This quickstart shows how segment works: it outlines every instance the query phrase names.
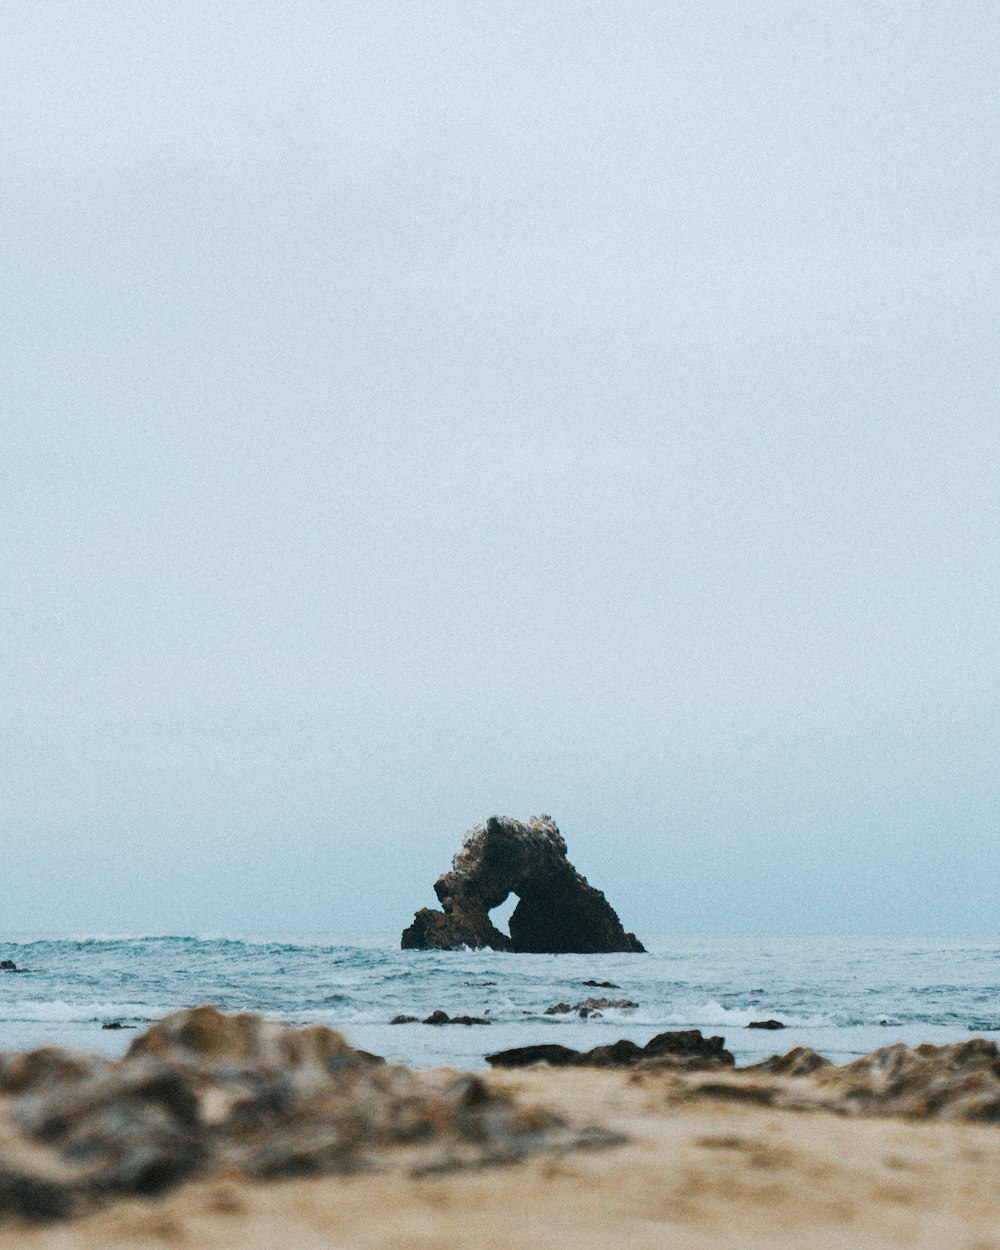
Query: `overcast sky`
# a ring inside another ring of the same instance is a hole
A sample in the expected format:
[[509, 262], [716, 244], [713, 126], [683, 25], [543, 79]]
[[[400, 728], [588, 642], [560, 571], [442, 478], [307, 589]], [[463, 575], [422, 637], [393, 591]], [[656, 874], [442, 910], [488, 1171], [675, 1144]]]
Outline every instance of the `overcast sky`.
[[555, 816], [576, 862], [636, 930], [994, 930], [998, 916], [1000, 503], [997, 5], [994, 0], [590, 3], [92, 2], [5, 1], [0, 9], [1, 454], [0, 461], [0, 930], [401, 930], [471, 825], [492, 813]]

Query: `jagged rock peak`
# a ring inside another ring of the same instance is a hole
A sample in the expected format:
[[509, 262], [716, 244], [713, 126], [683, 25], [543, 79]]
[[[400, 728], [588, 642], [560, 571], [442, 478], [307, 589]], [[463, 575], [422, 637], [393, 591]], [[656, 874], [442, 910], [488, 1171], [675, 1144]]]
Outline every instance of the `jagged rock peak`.
[[[524, 823], [510, 818], [493, 816], [468, 831], [449, 871], [438, 878], [434, 888], [443, 910], [424, 908], [416, 913], [413, 924], [402, 933], [402, 949], [454, 949], [462, 946], [541, 953], [584, 953], [639, 952], [645, 950], [633, 933], [627, 933], [602, 892], [592, 887], [567, 859], [566, 843], [553, 819], [545, 814]], [[488, 914], [512, 893], [520, 899], [510, 919], [510, 936], [495, 928]]]

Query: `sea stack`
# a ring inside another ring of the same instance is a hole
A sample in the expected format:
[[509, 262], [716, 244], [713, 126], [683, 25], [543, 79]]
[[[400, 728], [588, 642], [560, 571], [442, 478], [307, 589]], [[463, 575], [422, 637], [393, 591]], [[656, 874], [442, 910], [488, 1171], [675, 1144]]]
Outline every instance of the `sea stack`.
[[[602, 892], [592, 887], [568, 860], [566, 844], [554, 820], [544, 814], [524, 823], [497, 815], [468, 831], [449, 871], [440, 876], [433, 887], [443, 910], [420, 909], [400, 939], [402, 949], [455, 949], [463, 946], [529, 953], [597, 953], [644, 952], [644, 948], [634, 934], [626, 931]], [[520, 899], [509, 921], [510, 936], [495, 928], [488, 913], [503, 903], [512, 892]]]

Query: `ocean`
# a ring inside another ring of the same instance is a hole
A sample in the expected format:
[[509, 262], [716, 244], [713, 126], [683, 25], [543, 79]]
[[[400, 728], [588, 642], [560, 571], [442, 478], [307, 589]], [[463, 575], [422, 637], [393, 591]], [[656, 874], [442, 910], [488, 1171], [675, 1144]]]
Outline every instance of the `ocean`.
[[[489, 1051], [546, 1041], [585, 1048], [627, 1037], [641, 1045], [663, 1030], [695, 1028], [723, 1036], [740, 1065], [805, 1044], [840, 1062], [892, 1042], [942, 1044], [1000, 1032], [1000, 937], [642, 935], [647, 955], [516, 955], [488, 951], [418, 952], [398, 950], [398, 936], [23, 936], [0, 938], [0, 960], [13, 960], [25, 973], [0, 973], [0, 1051], [58, 1044], [115, 1056], [137, 1033], [103, 1028], [112, 1021], [140, 1029], [173, 1009], [209, 1002], [226, 1011], [252, 1011], [294, 1023], [322, 1022], [342, 1030], [352, 1044], [413, 1066], [480, 1069]], [[554, 1003], [579, 1003], [590, 997], [630, 998], [637, 1007], [605, 1010], [600, 1018], [544, 1014]], [[435, 1010], [490, 1018], [490, 1026], [389, 1025], [397, 1013], [423, 1017]], [[773, 1033], [746, 1028], [752, 1020], [778, 1019], [787, 1027]], [[585, 980], [612, 981], [616, 989], [587, 987]]]

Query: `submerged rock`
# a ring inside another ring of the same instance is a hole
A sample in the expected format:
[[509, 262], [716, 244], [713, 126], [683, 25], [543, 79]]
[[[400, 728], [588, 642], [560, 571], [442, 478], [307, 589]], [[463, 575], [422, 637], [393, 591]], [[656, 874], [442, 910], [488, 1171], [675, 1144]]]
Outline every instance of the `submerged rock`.
[[189, 1178], [234, 1170], [258, 1179], [395, 1167], [417, 1174], [516, 1160], [532, 1150], [596, 1144], [592, 1133], [569, 1129], [557, 1116], [535, 1108], [523, 1111], [509, 1094], [492, 1091], [477, 1077], [446, 1072], [415, 1072], [350, 1047], [340, 1034], [319, 1024], [297, 1029], [252, 1015], [229, 1016], [206, 1007], [173, 1013], [133, 1041], [125, 1057], [115, 1062], [52, 1048], [0, 1058], [0, 1217], [53, 1218], [64, 1216], [118, 1194], [158, 1194]]
[[[443, 910], [420, 909], [401, 937], [402, 949], [455, 949], [464, 947], [543, 953], [641, 952], [645, 949], [633, 933], [627, 933], [602, 892], [589, 885], [567, 859], [566, 844], [554, 822], [548, 816], [535, 817], [526, 824], [496, 815], [467, 833], [450, 871], [438, 878], [434, 888]], [[498, 930], [489, 918], [490, 911], [502, 904], [512, 892], [520, 899], [509, 921], [510, 937]]]
[[699, 1029], [659, 1034], [642, 1047], [627, 1039], [581, 1052], [561, 1045], [547, 1044], [514, 1048], [486, 1055], [487, 1062], [497, 1067], [522, 1067], [542, 1062], [557, 1066], [598, 1067], [629, 1067], [639, 1064], [684, 1068], [693, 1070], [734, 1066], [734, 1057], [726, 1048], [723, 1037], [704, 1038]]

